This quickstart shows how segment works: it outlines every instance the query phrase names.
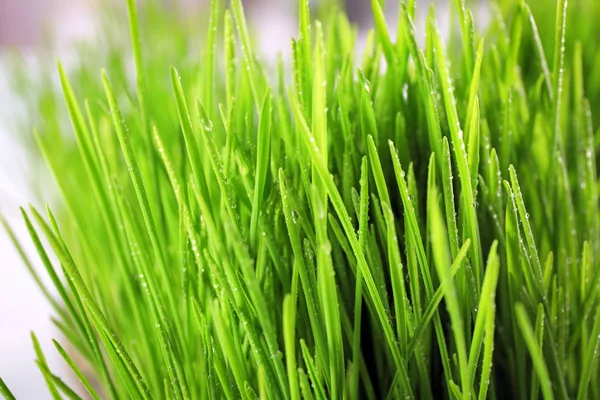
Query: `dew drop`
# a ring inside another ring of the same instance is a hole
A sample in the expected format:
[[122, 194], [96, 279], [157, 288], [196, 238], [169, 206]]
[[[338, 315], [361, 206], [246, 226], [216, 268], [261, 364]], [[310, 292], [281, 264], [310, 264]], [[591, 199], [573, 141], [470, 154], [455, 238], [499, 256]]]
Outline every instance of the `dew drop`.
[[209, 119], [205, 119], [203, 118], [201, 122], [204, 127], [204, 128], [207, 132], [211, 132], [213, 129], [213, 124], [211, 120]]

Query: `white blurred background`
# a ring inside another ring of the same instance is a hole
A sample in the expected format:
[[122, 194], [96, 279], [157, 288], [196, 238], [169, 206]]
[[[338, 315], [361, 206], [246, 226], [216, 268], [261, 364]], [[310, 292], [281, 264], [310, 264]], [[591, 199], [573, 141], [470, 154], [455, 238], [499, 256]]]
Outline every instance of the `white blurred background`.
[[[17, 133], [15, 121], [26, 117], [24, 105], [19, 103], [11, 92], [11, 77], [6, 63], [9, 53], [16, 51], [22, 55], [27, 63], [37, 53], [52, 54], [52, 58], [67, 57], [74, 41], [83, 40], [93, 40], [95, 28], [94, 18], [96, 3], [92, 0], [0, 0], [0, 211], [12, 226], [34, 262], [37, 258], [21, 219], [18, 207], [40, 202], [37, 189], [30, 183], [50, 181], [50, 175], [38, 167], [40, 161], [32, 162]], [[4, 231], [0, 228], [0, 375], [18, 399], [44, 399], [49, 398], [44, 381], [34, 362], [35, 357], [29, 333], [34, 330], [47, 356], [50, 367], [69, 383], [73, 382], [51, 342], [52, 338], [59, 337], [50, 320], [51, 310], [22, 263]], [[260, 30], [255, 30], [265, 59], [271, 59], [280, 51], [287, 53], [289, 38], [297, 32], [294, 0], [243, 0], [250, 21], [260, 21]], [[348, 8], [351, 19], [365, 27], [371, 26], [370, 2], [366, 0], [349, 0]], [[417, 22], [421, 26], [431, 0], [418, 0], [420, 12]], [[59, 47], [49, 52], [44, 48], [46, 35], [54, 37]], [[437, 16], [446, 14], [449, 0], [437, 0]], [[203, 0], [179, 0], [189, 7], [200, 5]], [[388, 14], [391, 24], [397, 18], [396, 10], [389, 10]], [[114, 0], [126, 13], [125, 0]], [[45, 279], [46, 274], [41, 271], [40, 276]], [[39, 264], [35, 264], [35, 268], [41, 269]]]
[[[25, 205], [34, 198], [34, 189], [29, 184], [32, 173], [25, 149], [17, 136], [15, 120], [25, 117], [23, 105], [16, 103], [10, 88], [11, 84], [7, 64], [8, 53], [17, 50], [26, 58], [41, 45], [45, 29], [54, 21], [61, 21], [56, 27], [72, 24], [72, 28], [84, 18], [89, 6], [82, 1], [68, 0], [42, 1], [37, 0], [0, 0], [0, 211], [12, 226], [30, 254], [35, 254], [20, 218], [18, 206]], [[35, 331], [47, 353], [51, 365], [60, 369], [59, 357], [55, 351], [51, 351], [51, 338], [56, 335], [50, 320], [50, 308], [28, 273], [4, 231], [0, 231], [0, 375], [19, 399], [48, 399], [42, 375], [36, 369], [29, 331]]]

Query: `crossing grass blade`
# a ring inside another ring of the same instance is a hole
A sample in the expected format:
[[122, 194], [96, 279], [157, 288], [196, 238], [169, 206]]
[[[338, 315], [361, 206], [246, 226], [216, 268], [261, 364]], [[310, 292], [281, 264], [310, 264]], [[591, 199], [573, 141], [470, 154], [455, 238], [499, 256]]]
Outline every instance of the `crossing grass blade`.
[[37, 359], [36, 361], [45, 378], [46, 384], [53, 399], [61, 399], [57, 386], [56, 382], [49, 373], [47, 364], [45, 356], [42, 350], [38, 340], [34, 333], [32, 331], [31, 337], [33, 345]]
[[[80, 396], [75, 393], [75, 391], [66, 384], [57, 376], [51, 373], [46, 364], [38, 360], [37, 363], [39, 368], [47, 381], [52, 382], [52, 384], [59, 388], [62, 393], [69, 399], [74, 400], [83, 400]], [[57, 398], [61, 398], [57, 393]]]
[[[475, 378], [475, 374], [482, 345], [484, 346], [484, 359], [482, 367], [482, 383], [488, 380], [490, 375], [491, 361], [490, 359], [491, 353], [487, 346], [493, 346], [493, 342], [495, 314], [495, 301], [499, 272], [499, 263], [497, 251], [498, 243], [496, 242], [492, 244], [489, 256], [479, 304], [477, 308], [477, 315], [471, 345], [469, 352], [468, 371], [472, 385]], [[485, 398], [486, 389], [480, 388], [479, 398]]]
[[316, 171], [323, 182], [333, 206], [340, 219], [343, 228], [357, 259], [357, 263], [364, 277], [365, 283], [375, 307], [379, 320], [383, 327], [385, 333], [385, 337], [392, 352], [396, 366], [401, 371], [400, 376], [404, 388], [410, 392], [410, 385], [402, 357], [395, 345], [396, 341], [390, 324], [385, 314], [385, 309], [377, 290], [375, 282], [369, 268], [364, 254], [360, 246], [355, 233], [352, 227], [350, 217], [337, 188], [334, 182], [324, 166], [321, 158], [313, 144], [315, 140], [307, 126], [296, 99], [292, 95], [291, 99], [295, 117], [300, 126], [302, 139], [310, 155]]
[[112, 354], [113, 362], [122, 366], [119, 370], [123, 374], [122, 378], [128, 382], [128, 388], [134, 391], [130, 394], [136, 398], [146, 399], [148, 390], [137, 368], [111, 328], [109, 323], [84, 283], [78, 270], [72, 259], [68, 254], [63, 241], [56, 237], [52, 230], [38, 213], [32, 209], [35, 218], [60, 261], [63, 268], [63, 272], [67, 275], [67, 279], [71, 281], [76, 291], [72, 294], [77, 301], [85, 306], [85, 310], [94, 324], [102, 333], [100, 336], [106, 347], [110, 346], [110, 349], [114, 349], [114, 353]]
[[445, 299], [450, 317], [458, 355], [460, 374], [462, 396], [465, 400], [470, 398], [472, 389], [468, 374], [466, 342], [464, 331], [464, 322], [461, 314], [456, 286], [454, 281], [450, 277], [446, 266], [449, 264], [450, 257], [450, 253], [446, 229], [437, 203], [438, 195], [434, 181], [428, 189], [428, 214], [432, 221], [430, 227], [430, 232], [433, 250], [433, 258], [438, 275], [445, 285]]

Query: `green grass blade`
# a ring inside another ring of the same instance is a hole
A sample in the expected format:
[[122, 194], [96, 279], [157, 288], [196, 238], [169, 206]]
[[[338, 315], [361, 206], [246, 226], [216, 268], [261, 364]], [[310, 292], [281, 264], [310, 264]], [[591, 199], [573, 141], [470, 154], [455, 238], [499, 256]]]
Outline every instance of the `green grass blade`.
[[440, 278], [445, 285], [445, 298], [451, 322], [451, 326], [456, 344], [459, 364], [462, 394], [463, 399], [471, 399], [472, 386], [469, 379], [468, 370], [468, 365], [463, 316], [462, 316], [455, 282], [451, 279], [447, 267], [450, 263], [450, 252], [445, 224], [437, 203], [438, 196], [435, 183], [428, 189], [428, 214], [431, 219], [431, 228], [430, 232], [432, 244], [434, 261], [436, 269]]
[[127, 0], [128, 15], [129, 19], [130, 35], [136, 72], [136, 84], [139, 107], [140, 107], [140, 115], [142, 123], [142, 128], [144, 131], [148, 131], [147, 106], [146, 102], [147, 97], [146, 92], [145, 71], [142, 56], [142, 47], [141, 38], [137, 13], [137, 9], [135, 0]]
[[447, 65], [443, 41], [440, 32], [436, 29], [434, 37], [434, 43], [436, 51], [435, 56], [437, 62], [443, 94], [448, 122], [452, 140], [452, 146], [454, 150], [455, 158], [457, 164], [463, 199], [463, 203], [466, 215], [466, 236], [472, 240], [472, 260], [477, 287], [480, 287], [482, 281], [483, 267], [481, 244], [479, 240], [479, 229], [475, 206], [476, 200], [473, 192], [467, 155], [456, 107], [456, 100], [454, 96], [454, 89]]
[[208, 187], [204, 173], [200, 168], [204, 165], [200, 158], [200, 150], [194, 136], [194, 131], [191, 118], [185, 98], [180, 76], [173, 66], [170, 71], [173, 89], [175, 93], [177, 107], [180, 124], [182, 131], [190, 165], [196, 184], [202, 196], [209, 202], [208, 191]]
[[332, 204], [342, 224], [344, 230], [357, 259], [357, 263], [362, 273], [369, 294], [375, 306], [378, 318], [385, 332], [386, 340], [392, 352], [396, 366], [401, 372], [401, 380], [405, 388], [410, 388], [410, 386], [402, 357], [396, 347], [396, 340], [391, 326], [385, 314], [385, 310], [376, 285], [367, 263], [365, 256], [361, 248], [353, 228], [350, 217], [339, 192], [331, 176], [324, 165], [321, 157], [313, 144], [315, 140], [307, 126], [298, 104], [294, 96], [291, 96], [292, 106], [296, 119], [300, 126], [302, 139], [311, 157], [313, 164], [325, 187]]
[[56, 382], [48, 375], [44, 372], [48, 368], [45, 356], [42, 350], [38, 340], [34, 333], [31, 331], [31, 338], [37, 359], [38, 366], [43, 373], [46, 384], [48, 388], [53, 399], [62, 399], [58, 392]]
[[598, 357], [598, 351], [600, 351], [600, 312], [597, 312], [596, 314], [594, 323], [585, 353], [585, 358], [583, 364], [582, 372], [580, 377], [577, 394], [577, 400], [588, 398], [589, 388], [593, 372], [597, 365]]
[[296, 318], [296, 299], [289, 295], [284, 298], [284, 304], [283, 308], [284, 312], [283, 321], [284, 319], [284, 338], [286, 353], [286, 360], [291, 400], [298, 400], [300, 397], [296, 360], [295, 338]]
[[5, 399], [6, 400], [16, 400], [16, 398], [10, 390], [2, 379], [1, 377], [0, 380], [0, 393]]
[[66, 320], [66, 314], [63, 308], [56, 301], [43, 283], [39, 275], [35, 270], [30, 260], [22, 246], [18, 240], [14, 232], [2, 214], [0, 214], [0, 223], [8, 234], [10, 240], [20, 256], [28, 271], [34, 280], [36, 284], [46, 299], [52, 306], [52, 307], [60, 316], [62, 318]]
[[495, 319], [496, 315], [495, 310], [491, 310], [491, 312], [486, 315], [486, 321], [485, 334], [483, 348], [482, 370], [479, 391], [479, 400], [483, 400], [488, 398], [488, 389], [490, 385], [490, 380], [492, 369], [493, 354], [494, 350], [495, 324]]
[[[47, 381], [50, 382], [62, 391], [68, 399], [75, 400], [83, 400], [80, 396], [76, 394], [74, 390], [72, 389], [66, 384], [57, 376], [51, 373], [48, 367], [45, 363], [38, 360], [37, 363], [39, 368]], [[60, 395], [57, 394], [57, 398], [61, 399]]]
[[[487, 319], [495, 315], [495, 307], [496, 289], [498, 282], [500, 263], [498, 258], [497, 249], [498, 243], [494, 242], [491, 247], [487, 265], [479, 304], [477, 308], [477, 313], [471, 346], [469, 352], [468, 370], [470, 379], [472, 385], [474, 382], [476, 369], [478, 364], [481, 347], [484, 343], [484, 335], [493, 335], [493, 327], [491, 333], [488, 329], [490, 323]], [[482, 375], [487, 374], [489, 377], [489, 372], [484, 369]], [[480, 389], [480, 399], [482, 393]]]
[[[536, 321], [535, 331], [536, 339], [539, 344], [540, 350], [544, 349], [543, 348], [544, 324], [544, 314], [543, 305], [539, 303], [538, 307]], [[530, 398], [537, 398], [539, 394], [539, 379], [537, 374], [532, 370], [531, 383], [531, 392]]]
[[541, 264], [531, 226], [529, 222], [529, 213], [526, 211], [523, 197], [514, 166], [510, 166], [509, 169], [514, 197], [519, 215], [522, 224], [526, 242], [528, 247], [529, 253], [532, 259], [533, 267], [533, 273], [539, 294], [544, 300], [546, 297], [546, 290], [543, 281], [543, 277]]
[[93, 399], [99, 400], [101, 398], [92, 387], [88, 380], [85, 376], [81, 371], [74, 361], [60, 344], [56, 340], [52, 340], [54, 345], [60, 354], [71, 369], [75, 374], [81, 383]]
[[218, 25], [220, 4], [220, 0], [211, 0], [210, 15], [208, 27], [207, 44], [207, 54], [203, 63], [206, 68], [205, 72], [204, 93], [203, 101], [209, 111], [213, 113], [214, 107], [215, 81], [216, 40]]
[[68, 254], [64, 245], [54, 234], [50, 228], [37, 212], [33, 214], [50, 244], [54, 250], [63, 267], [63, 270], [72, 283], [76, 290], [75, 296], [79, 297], [80, 302], [84, 305], [86, 310], [97, 329], [102, 331], [105, 335], [100, 335], [101, 338], [106, 339], [105, 344], [112, 346], [115, 350], [119, 362], [125, 366], [123, 379], [127, 380], [135, 391], [132, 394], [135, 398], [148, 399], [148, 389], [137, 368], [123, 345], [118, 339], [113, 329], [86, 286], [75, 264], [72, 259]]
[[537, 343], [534, 331], [528, 318], [526, 310], [522, 304], [518, 303], [515, 307], [516, 318], [533, 361], [534, 366], [538, 374], [543, 395], [545, 399], [554, 399], [552, 387], [552, 382], [542, 354]]
[[233, 0], [231, 4], [233, 14], [236, 24], [237, 31], [241, 41], [243, 58], [245, 68], [249, 81], [255, 107], [259, 110], [261, 99], [261, 93], [264, 93], [264, 86], [259, 71], [258, 72], [254, 53], [251, 42], [243, 7], [241, 0]]
[[263, 100], [262, 109], [258, 133], [258, 150], [253, 202], [252, 203], [252, 209], [250, 235], [251, 242], [256, 245], [257, 236], [258, 215], [263, 206], [263, 197], [265, 190], [265, 185], [270, 159], [271, 131], [271, 121], [273, 108], [272, 103], [272, 94], [268, 89]]
[[325, 400], [326, 398], [325, 390], [322, 385], [316, 371], [315, 365], [311, 355], [303, 339], [301, 339], [300, 344], [303, 356], [311, 381], [312, 381], [311, 386], [315, 393], [316, 398], [319, 400]]
[[284, 215], [288, 233], [297, 265], [308, 313], [310, 323], [316, 344], [317, 354], [321, 355], [321, 352], [324, 352], [326, 348], [325, 338], [322, 325], [319, 308], [316, 302], [312, 284], [307, 269], [304, 258], [304, 254], [300, 238], [300, 232], [298, 226], [298, 219], [301, 218], [293, 206], [292, 201], [285, 182], [285, 177], [283, 170], [279, 170], [279, 182]]
[[[407, 347], [407, 357], [409, 361], [413, 355], [416, 349], [422, 339], [423, 335], [432, 319], [438, 312], [438, 307], [444, 297], [446, 286], [443, 281], [440, 286], [436, 291], [430, 302], [426, 308], [421, 319], [415, 329]], [[470, 240], [467, 240], [459, 252], [450, 269], [448, 278], [452, 280], [463, 264], [468, 254], [470, 244]], [[390, 391], [387, 398], [391, 398], [393, 391], [398, 383], [399, 376], [397, 373], [390, 387]]]
[[377, 33], [378, 40], [383, 49], [388, 66], [393, 69], [397, 65], [396, 51], [391, 41], [390, 36], [385, 18], [384, 12], [380, 3], [379, 0], [371, 0], [371, 3], [375, 25], [375, 29]]
[[521, 1], [520, 5], [525, 11], [528, 15], [531, 26], [536, 49], [539, 57], [545, 84], [549, 96], [551, 100], [554, 98], [554, 92], [552, 79], [542, 42], [539, 32], [539, 30], [531, 10], [528, 5], [525, 1]]

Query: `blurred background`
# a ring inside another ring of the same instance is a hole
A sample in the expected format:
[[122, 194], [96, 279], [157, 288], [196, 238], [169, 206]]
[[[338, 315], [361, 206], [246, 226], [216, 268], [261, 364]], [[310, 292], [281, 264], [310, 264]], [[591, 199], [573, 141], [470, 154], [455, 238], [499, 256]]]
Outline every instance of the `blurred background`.
[[[27, 104], [13, 92], [22, 76], [33, 76], [41, 63], [49, 69], [57, 58], [68, 62], [80, 42], [95, 42], [102, 23], [98, 20], [100, 1], [114, 3], [110, 10], [120, 16], [126, 16], [125, 0], [0, 0], [0, 212], [14, 229], [27, 254], [35, 261], [35, 251], [22, 222], [18, 207], [29, 203], [42, 204], [52, 198], [52, 192], [41, 187], [52, 187], [52, 178], [41, 161], [32, 159], [31, 138], [25, 137], [28, 117], [26, 110], [33, 104]], [[30, 338], [30, 331], [34, 331], [46, 353], [50, 368], [56, 371], [69, 383], [73, 383], [52, 345], [51, 338], [61, 338], [52, 323], [50, 307], [24, 266], [17, 252], [4, 231], [0, 230], [0, 375], [19, 399], [42, 399], [49, 398], [44, 381], [34, 362], [35, 357]], [[296, 13], [296, 0], [243, 0], [251, 26], [260, 26], [260, 30], [254, 30], [263, 58], [274, 59], [277, 53], [289, 54], [289, 39], [297, 32]], [[360, 26], [358, 44], [372, 24], [369, 0], [347, 0], [347, 9], [351, 19]], [[203, 0], [164, 1], [166, 7], [179, 7], [186, 14], [189, 10], [206, 6]], [[422, 25], [431, 0], [418, 0], [417, 25]], [[449, 0], [437, 0], [437, 15], [443, 28]], [[397, 16], [397, 10], [391, 7], [386, 13], [392, 26]], [[473, 11], [485, 20], [485, 7]], [[120, 39], [127, 46], [129, 38], [125, 29]], [[24, 74], [15, 74], [15, 65], [24, 70]], [[52, 83], [38, 78], [39, 84], [47, 85]], [[204, 29], [204, 22], [200, 22], [199, 29]], [[41, 266], [34, 262], [34, 268]]]

